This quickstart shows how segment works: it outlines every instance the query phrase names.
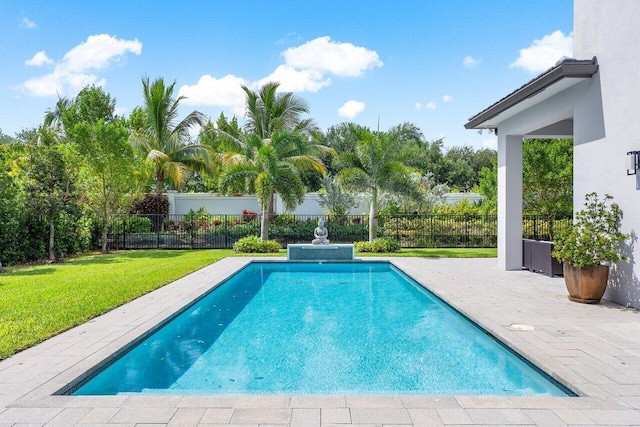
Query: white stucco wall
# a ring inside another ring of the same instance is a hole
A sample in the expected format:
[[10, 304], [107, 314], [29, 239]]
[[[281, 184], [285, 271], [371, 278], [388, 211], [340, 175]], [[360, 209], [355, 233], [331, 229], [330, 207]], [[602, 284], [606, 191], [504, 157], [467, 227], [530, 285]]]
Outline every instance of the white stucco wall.
[[[600, 67], [597, 75], [586, 84], [582, 101], [575, 104], [574, 119], [574, 209], [581, 209], [585, 193], [596, 191], [601, 195], [607, 193], [613, 196], [624, 212], [622, 231], [636, 235], [640, 232], [640, 175], [627, 176], [625, 166], [626, 152], [640, 149], [640, 0], [574, 0], [574, 58], [587, 59], [596, 56]], [[625, 248], [628, 260], [621, 263], [613, 269], [605, 298], [627, 306], [640, 307], [640, 245], [637, 239]]]
[[[191, 209], [195, 211], [203, 207], [208, 213], [216, 215], [240, 215], [244, 209], [260, 213], [260, 207], [255, 195], [225, 196], [209, 193], [178, 193], [170, 190], [167, 194], [170, 206], [169, 214], [183, 215], [188, 213]], [[307, 193], [302, 204], [291, 213], [297, 215], [324, 215], [324, 210], [319, 203], [319, 197], [317, 193]], [[445, 202], [449, 204], [455, 204], [467, 198], [474, 203], [481, 201], [483, 196], [477, 193], [446, 193]], [[364, 201], [361, 204], [351, 209], [349, 214], [354, 215], [368, 214], [368, 207]], [[281, 199], [277, 196], [275, 202], [274, 211], [278, 214], [286, 213]]]

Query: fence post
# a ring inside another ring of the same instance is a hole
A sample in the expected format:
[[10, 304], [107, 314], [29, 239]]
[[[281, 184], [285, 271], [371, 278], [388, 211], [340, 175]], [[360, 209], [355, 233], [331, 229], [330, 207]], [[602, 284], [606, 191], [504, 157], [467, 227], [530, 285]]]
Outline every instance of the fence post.
[[225, 249], [228, 248], [228, 238], [229, 240], [228, 231], [228, 214], [225, 214], [224, 217], [224, 247]]
[[465, 229], [465, 247], [469, 247], [470, 240], [469, 231], [469, 220], [470, 216], [466, 214], [464, 215]]
[[126, 216], [124, 216], [122, 217], [123, 231], [123, 250], [126, 250]]

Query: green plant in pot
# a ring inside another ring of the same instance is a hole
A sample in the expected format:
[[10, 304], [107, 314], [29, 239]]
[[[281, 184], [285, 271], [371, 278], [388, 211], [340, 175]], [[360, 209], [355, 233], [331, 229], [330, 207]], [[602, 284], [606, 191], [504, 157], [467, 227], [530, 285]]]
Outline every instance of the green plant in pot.
[[620, 232], [620, 222], [623, 213], [617, 204], [612, 202], [613, 196], [605, 194], [604, 199], [599, 199], [597, 193], [590, 193], [585, 196], [584, 208], [576, 213], [573, 225], [558, 231], [555, 235], [553, 256], [563, 263], [563, 273], [570, 300], [585, 303], [599, 303], [605, 291], [609, 273], [609, 265], [625, 259], [621, 252], [621, 243], [630, 237]]

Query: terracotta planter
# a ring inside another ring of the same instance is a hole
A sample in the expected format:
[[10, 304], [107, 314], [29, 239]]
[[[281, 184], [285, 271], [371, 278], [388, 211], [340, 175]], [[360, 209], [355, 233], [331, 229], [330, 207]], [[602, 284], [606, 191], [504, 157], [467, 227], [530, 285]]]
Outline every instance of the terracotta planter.
[[601, 265], [594, 267], [575, 267], [564, 262], [563, 269], [564, 277], [566, 286], [569, 293], [569, 299], [576, 302], [591, 304], [595, 304], [599, 303], [605, 291], [608, 279], [609, 270], [609, 266], [605, 265]]

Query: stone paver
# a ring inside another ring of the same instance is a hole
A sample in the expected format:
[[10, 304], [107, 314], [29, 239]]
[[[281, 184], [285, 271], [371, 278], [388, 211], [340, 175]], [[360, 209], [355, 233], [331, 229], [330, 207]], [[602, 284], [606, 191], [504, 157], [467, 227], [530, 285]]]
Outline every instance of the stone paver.
[[407, 409], [403, 408], [351, 408], [351, 417], [354, 424], [370, 423], [389, 424], [393, 423], [396, 424], [411, 424], [411, 419]]
[[351, 417], [349, 408], [342, 408], [322, 407], [321, 412], [321, 421], [322, 425], [329, 424], [351, 424]]
[[[168, 396], [164, 395], [60, 396], [55, 393], [140, 335], [219, 283], [249, 262], [250, 258], [227, 258], [1, 362], [0, 363], [0, 427], [57, 425], [72, 426], [229, 426], [241, 427], [296, 426], [408, 426], [530, 425], [549, 426], [576, 425], [640, 425], [640, 313], [608, 302], [598, 305], [583, 305], [568, 302], [562, 278], [552, 278], [522, 271], [506, 272], [497, 270], [495, 259], [437, 259], [393, 258], [393, 263], [457, 309], [579, 395], [574, 397], [416, 396]], [[510, 328], [514, 322], [533, 326], [533, 330], [526, 331]]]

